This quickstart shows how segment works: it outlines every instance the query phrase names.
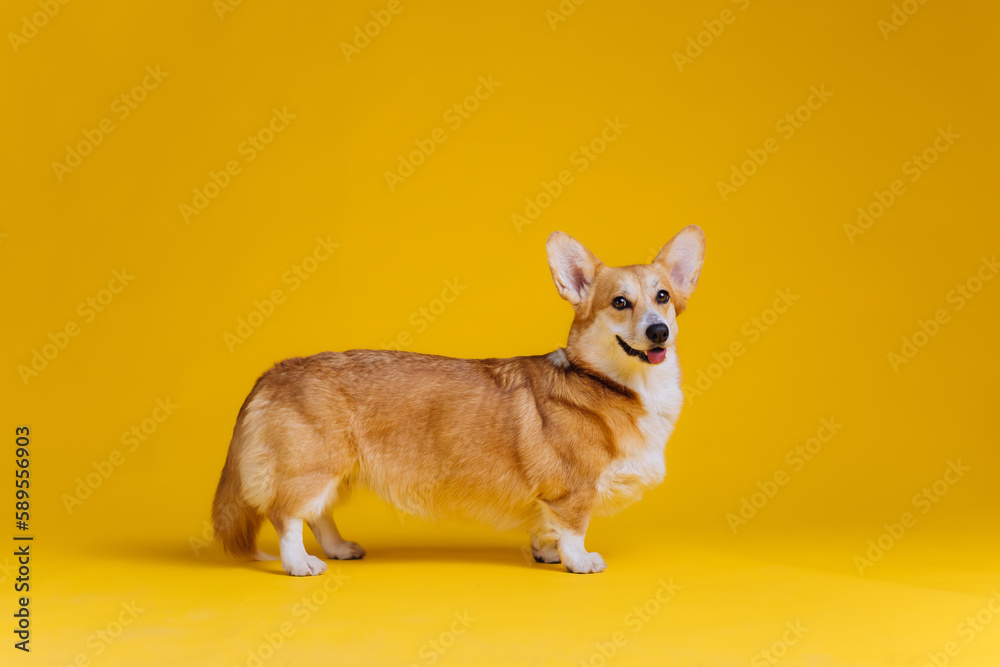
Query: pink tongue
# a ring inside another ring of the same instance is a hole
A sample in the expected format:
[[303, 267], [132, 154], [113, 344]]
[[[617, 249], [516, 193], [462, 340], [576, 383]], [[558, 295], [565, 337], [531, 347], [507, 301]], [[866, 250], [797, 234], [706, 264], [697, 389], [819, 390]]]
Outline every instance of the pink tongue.
[[646, 351], [646, 355], [650, 363], [654, 365], [660, 364], [665, 360], [666, 350], [662, 348], [659, 349]]

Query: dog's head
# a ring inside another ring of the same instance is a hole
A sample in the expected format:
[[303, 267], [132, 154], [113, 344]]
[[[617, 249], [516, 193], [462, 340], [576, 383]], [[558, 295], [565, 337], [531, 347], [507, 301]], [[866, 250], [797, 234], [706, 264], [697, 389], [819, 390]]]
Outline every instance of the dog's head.
[[574, 306], [575, 316], [567, 346], [567, 356], [586, 362], [617, 377], [626, 376], [663, 362], [677, 337], [677, 317], [685, 308], [688, 299], [694, 291], [704, 259], [705, 237], [700, 227], [692, 224], [682, 230], [662, 248], [651, 264], [608, 267], [578, 241], [563, 232], [552, 232], [547, 243], [549, 265], [560, 295]]

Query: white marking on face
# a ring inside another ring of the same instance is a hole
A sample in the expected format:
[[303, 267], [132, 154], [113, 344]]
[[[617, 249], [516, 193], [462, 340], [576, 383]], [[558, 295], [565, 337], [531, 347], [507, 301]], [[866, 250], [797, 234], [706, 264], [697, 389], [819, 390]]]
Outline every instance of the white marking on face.
[[[641, 340], [644, 346], [655, 345], [648, 338], [646, 333], [649, 327], [659, 324], [667, 324], [666, 320], [655, 310], [649, 309], [641, 319], [635, 334], [636, 340]], [[668, 341], [673, 337], [673, 332], [671, 329]]]
[[631, 316], [621, 321], [605, 321], [609, 331], [620, 337], [631, 347], [642, 351], [656, 346], [647, 338], [646, 332], [651, 325], [664, 324], [670, 329], [667, 345], [672, 343], [676, 334], [676, 312], [670, 299], [665, 304], [657, 303], [657, 293], [667, 288], [656, 275], [650, 275], [640, 284], [626, 278], [620, 285], [617, 293], [625, 297], [632, 305], [630, 311]]

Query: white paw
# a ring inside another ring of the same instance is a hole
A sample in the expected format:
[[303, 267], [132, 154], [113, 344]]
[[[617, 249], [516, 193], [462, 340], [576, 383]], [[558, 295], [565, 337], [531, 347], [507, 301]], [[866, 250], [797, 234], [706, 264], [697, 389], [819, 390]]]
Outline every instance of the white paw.
[[536, 562], [543, 563], [560, 563], [561, 561], [559, 553], [554, 545], [543, 545], [545, 546], [538, 547], [532, 546], [532, 554]]
[[349, 541], [344, 541], [335, 546], [332, 550], [324, 550], [328, 558], [332, 559], [349, 560], [362, 558], [366, 555], [366, 551], [357, 543]]
[[584, 553], [577, 557], [570, 559], [564, 557], [563, 561], [568, 571], [574, 573], [598, 573], [606, 570], [606, 565], [600, 554], [595, 552]]
[[322, 574], [327, 570], [327, 564], [321, 559], [308, 554], [303, 558], [282, 564], [284, 569], [292, 576], [310, 576]]

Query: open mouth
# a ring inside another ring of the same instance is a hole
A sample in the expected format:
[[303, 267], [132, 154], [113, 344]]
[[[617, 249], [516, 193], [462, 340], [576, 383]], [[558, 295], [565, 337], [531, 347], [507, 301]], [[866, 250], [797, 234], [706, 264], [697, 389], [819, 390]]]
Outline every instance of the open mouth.
[[666, 352], [665, 348], [660, 347], [656, 347], [643, 351], [630, 347], [621, 337], [616, 336], [617, 341], [622, 348], [628, 355], [637, 357], [644, 362], [654, 365], [660, 364], [664, 361]]

